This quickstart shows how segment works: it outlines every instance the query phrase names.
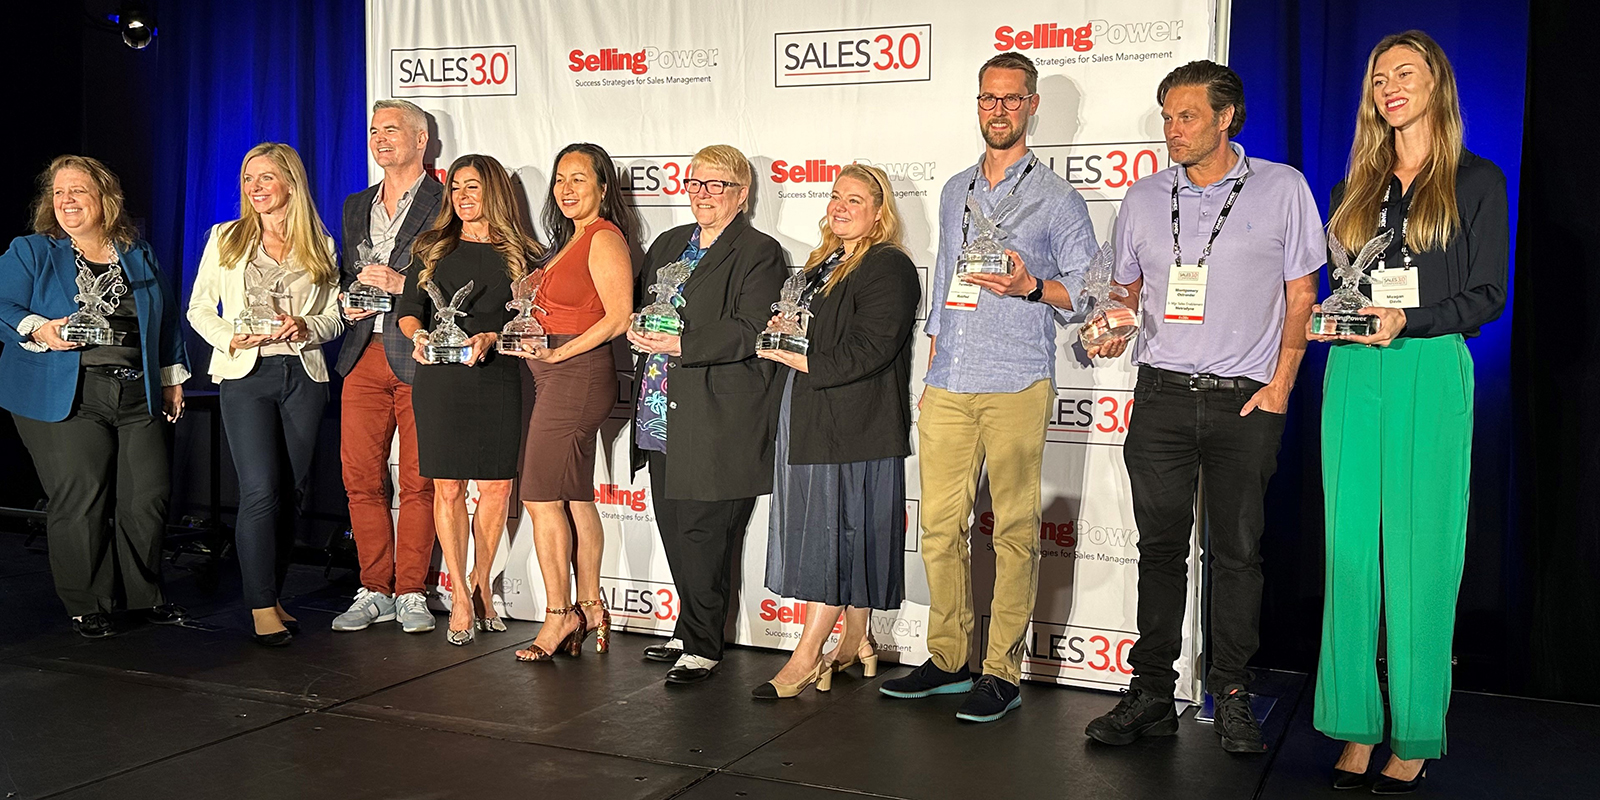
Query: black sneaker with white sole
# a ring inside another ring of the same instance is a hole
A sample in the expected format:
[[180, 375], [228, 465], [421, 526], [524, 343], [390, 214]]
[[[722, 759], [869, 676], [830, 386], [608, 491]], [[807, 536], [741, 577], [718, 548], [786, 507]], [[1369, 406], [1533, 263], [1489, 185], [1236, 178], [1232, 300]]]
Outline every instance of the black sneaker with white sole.
[[998, 720], [1010, 711], [1019, 708], [1021, 704], [1020, 691], [1018, 686], [992, 675], [982, 675], [968, 694], [966, 700], [956, 714], [957, 719], [972, 722], [992, 722]]
[[1130, 688], [1115, 707], [1108, 713], [1090, 722], [1085, 730], [1086, 736], [1108, 745], [1126, 745], [1144, 736], [1168, 736], [1177, 734], [1178, 726], [1175, 703], [1170, 696], [1159, 696], [1138, 688]]
[[937, 667], [931, 658], [907, 675], [885, 681], [879, 691], [886, 696], [903, 699], [914, 699], [937, 695], [968, 693], [974, 685], [969, 668], [964, 663], [958, 671], [947, 672]]

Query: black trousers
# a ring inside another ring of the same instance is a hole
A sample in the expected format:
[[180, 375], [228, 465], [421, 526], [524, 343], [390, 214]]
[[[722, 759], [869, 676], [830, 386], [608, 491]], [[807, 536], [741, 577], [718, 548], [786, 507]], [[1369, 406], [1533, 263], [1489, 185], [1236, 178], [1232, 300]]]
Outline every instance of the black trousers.
[[[120, 580], [127, 609], [150, 608], [164, 603], [160, 582], [160, 559], [170, 495], [167, 423], [150, 414], [143, 381], [124, 381], [94, 372], [83, 372], [76, 404], [66, 420], [45, 422], [13, 414], [18, 431], [31, 456], [48, 500], [47, 531], [51, 569], [58, 595], [71, 616], [114, 611], [116, 586]], [[116, 502], [114, 531], [106, 525], [107, 507], [114, 486]]]
[[[286, 573], [294, 535], [294, 521], [307, 508], [311, 479], [311, 468], [319, 426], [328, 397], [327, 385], [313, 380], [306, 373], [298, 356], [261, 357], [253, 371], [244, 378], [223, 380], [219, 387], [221, 413], [238, 480], [240, 497], [235, 526], [235, 543], [241, 568], [244, 600], [251, 609], [272, 608], [277, 602]], [[281, 490], [285, 465], [288, 469], [288, 498]], [[288, 499], [290, 514], [280, 518], [280, 508]]]
[[1209, 691], [1219, 692], [1226, 686], [1251, 682], [1246, 666], [1258, 647], [1262, 580], [1259, 545], [1264, 526], [1263, 497], [1275, 469], [1286, 417], [1257, 409], [1241, 418], [1240, 411], [1262, 384], [1252, 381], [1237, 389], [1197, 391], [1162, 382], [1159, 371], [1140, 366], [1124, 453], [1139, 536], [1138, 626], [1140, 637], [1129, 654], [1134, 686], [1160, 696], [1172, 696], [1175, 686], [1187, 587], [1187, 566], [1198, 478], [1205, 477], [1204, 501], [1209, 534], [1210, 626], [1208, 632], [1212, 665], [1206, 680]]
[[654, 512], [680, 605], [674, 636], [684, 642], [684, 653], [719, 660], [723, 657], [725, 627], [731, 598], [731, 559], [742, 552], [740, 544], [755, 505], [755, 498], [709, 501], [670, 499], [665, 497], [667, 456], [658, 452], [649, 452], [648, 459]]

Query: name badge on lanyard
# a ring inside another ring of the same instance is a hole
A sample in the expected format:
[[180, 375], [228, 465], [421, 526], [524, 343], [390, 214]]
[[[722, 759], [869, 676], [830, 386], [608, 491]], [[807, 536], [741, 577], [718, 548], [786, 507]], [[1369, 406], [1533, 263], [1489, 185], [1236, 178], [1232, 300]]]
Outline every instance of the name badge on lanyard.
[[1164, 322], [1180, 324], [1202, 324], [1204, 320], [1208, 268], [1202, 264], [1174, 264], [1170, 268], [1164, 317]]
[[968, 311], [976, 309], [982, 291], [979, 286], [960, 280], [960, 274], [952, 274], [949, 289], [945, 302], [945, 307], [949, 309]]
[[[1372, 289], [1373, 306], [1401, 309], [1420, 307], [1420, 296], [1418, 270], [1413, 264], [1409, 248], [1405, 240], [1409, 218], [1408, 214], [1402, 218], [1400, 228], [1401, 250], [1403, 265], [1398, 268], [1388, 268], [1383, 260], [1379, 261], [1377, 268], [1369, 272]], [[1386, 190], [1379, 221], [1379, 231], [1388, 229], [1388, 214], [1393, 195], [1393, 182]]]
[[1194, 264], [1183, 264], [1179, 238], [1180, 228], [1179, 205], [1179, 175], [1175, 173], [1171, 197], [1171, 206], [1174, 262], [1170, 268], [1163, 322], [1178, 324], [1204, 324], [1208, 267], [1207, 263], [1214, 244], [1242, 190], [1249, 175], [1248, 159], [1245, 159], [1244, 174], [1235, 183], [1219, 213], [1200, 259]]

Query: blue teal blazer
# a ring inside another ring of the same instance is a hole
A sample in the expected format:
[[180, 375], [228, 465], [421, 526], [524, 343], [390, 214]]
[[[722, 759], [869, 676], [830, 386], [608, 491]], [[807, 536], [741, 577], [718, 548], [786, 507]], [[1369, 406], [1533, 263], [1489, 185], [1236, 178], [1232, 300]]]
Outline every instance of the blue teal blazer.
[[[72, 412], [79, 385], [80, 351], [34, 352], [19, 346], [23, 338], [16, 329], [30, 313], [56, 320], [77, 311], [76, 263], [70, 239], [36, 235], [15, 238], [0, 260], [0, 338], [6, 344], [0, 351], [0, 407], [32, 419], [51, 422], [63, 420]], [[187, 373], [188, 359], [179, 326], [180, 310], [169, 282], [162, 276], [147, 241], [138, 240], [125, 251], [118, 251], [136, 307], [148, 405], [152, 417], [161, 412], [161, 369], [181, 365]]]

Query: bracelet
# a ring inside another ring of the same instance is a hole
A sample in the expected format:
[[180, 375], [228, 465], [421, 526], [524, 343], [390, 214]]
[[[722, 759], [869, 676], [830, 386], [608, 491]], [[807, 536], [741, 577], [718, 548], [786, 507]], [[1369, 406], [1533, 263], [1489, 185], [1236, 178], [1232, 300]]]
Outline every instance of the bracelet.
[[420, 329], [412, 334], [411, 339], [414, 345], [420, 344], [419, 338], [427, 338], [429, 335], [425, 329]]

